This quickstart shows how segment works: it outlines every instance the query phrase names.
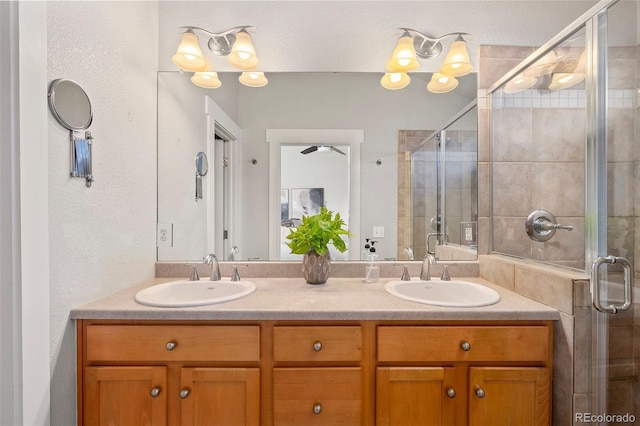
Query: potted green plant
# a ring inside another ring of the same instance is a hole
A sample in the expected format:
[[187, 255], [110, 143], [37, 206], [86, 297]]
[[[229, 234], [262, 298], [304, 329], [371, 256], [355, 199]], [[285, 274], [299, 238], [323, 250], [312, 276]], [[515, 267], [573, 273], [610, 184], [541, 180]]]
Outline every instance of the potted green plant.
[[343, 235], [351, 235], [347, 230], [343, 228], [346, 224], [341, 218], [339, 213], [335, 214], [323, 206], [319, 214], [302, 217], [302, 222], [295, 230], [291, 229], [290, 233], [285, 237], [289, 240], [287, 244], [293, 254], [303, 254], [303, 273], [307, 282], [311, 284], [321, 284], [326, 282], [329, 276], [331, 262], [328, 245], [331, 243], [341, 253], [347, 250], [346, 244], [342, 238]]

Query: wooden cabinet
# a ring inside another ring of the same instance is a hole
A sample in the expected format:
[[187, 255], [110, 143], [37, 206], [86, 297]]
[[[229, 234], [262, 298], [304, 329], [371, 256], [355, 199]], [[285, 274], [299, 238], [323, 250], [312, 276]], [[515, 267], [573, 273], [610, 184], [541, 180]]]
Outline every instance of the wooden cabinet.
[[456, 382], [455, 367], [378, 367], [376, 377], [377, 400], [376, 405], [376, 424], [380, 426], [413, 425], [455, 425], [461, 422], [460, 410], [456, 403]]
[[85, 411], [84, 425], [122, 425], [131, 424], [142, 425], [167, 425], [167, 376], [165, 367], [86, 367], [84, 373], [85, 378], [84, 395]]
[[78, 418], [81, 425], [188, 425], [263, 426], [312, 425], [361, 426], [444, 425], [449, 426], [510, 424], [540, 426], [550, 424], [552, 333], [552, 321], [504, 322], [336, 321], [130, 321], [78, 320]]
[[[378, 361], [383, 364], [398, 364], [399, 366], [378, 366], [376, 386], [376, 425], [496, 425], [541, 426], [550, 424], [550, 397], [551, 329], [546, 326], [431, 326], [378, 326]], [[407, 368], [406, 364], [416, 364]], [[438, 366], [420, 366], [427, 364]]]
[[256, 325], [160, 325], [96, 324], [88, 323], [79, 330], [79, 341], [83, 342], [81, 355], [83, 383], [79, 407], [81, 423], [87, 425], [176, 425], [217, 424], [245, 426], [260, 424], [260, 327]]
[[535, 426], [549, 425], [550, 401], [550, 380], [548, 368], [534, 367], [514, 367], [510, 368], [486, 367], [470, 368], [469, 426], [488, 426], [498, 424], [504, 425]]
[[277, 426], [317, 425], [358, 426], [363, 424], [363, 409], [362, 368], [360, 364], [363, 358], [362, 337], [362, 326], [299, 326], [275, 326], [273, 330], [273, 358], [276, 368], [273, 369], [273, 424]]

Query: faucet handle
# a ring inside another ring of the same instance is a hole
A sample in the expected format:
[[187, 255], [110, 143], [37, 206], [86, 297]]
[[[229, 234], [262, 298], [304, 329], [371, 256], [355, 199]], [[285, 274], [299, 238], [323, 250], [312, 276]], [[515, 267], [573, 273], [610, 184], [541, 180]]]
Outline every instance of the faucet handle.
[[411, 279], [410, 275], [408, 271], [408, 267], [407, 265], [403, 265], [403, 272], [401, 278], [402, 281], [410, 281]]
[[184, 266], [191, 266], [192, 268], [191, 276], [190, 276], [189, 280], [192, 281], [197, 281], [200, 279], [199, 276], [197, 269], [198, 264], [194, 264], [184, 263]]
[[443, 264], [443, 269], [441, 277], [442, 282], [443, 281], [450, 281], [451, 279], [449, 272], [449, 267], [452, 266], [457, 266], [457, 264]]
[[239, 266], [244, 267], [248, 267], [248, 265], [246, 264], [242, 264], [238, 265], [234, 265], [233, 274], [232, 272], [231, 281], [233, 282], [242, 280], [239, 274], [238, 269]]

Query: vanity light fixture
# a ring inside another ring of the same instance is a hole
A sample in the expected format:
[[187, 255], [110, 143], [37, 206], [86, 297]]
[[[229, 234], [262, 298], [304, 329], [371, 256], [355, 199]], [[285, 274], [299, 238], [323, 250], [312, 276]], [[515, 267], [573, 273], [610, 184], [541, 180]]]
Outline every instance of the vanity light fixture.
[[456, 37], [451, 46], [443, 64], [438, 73], [435, 73], [427, 88], [434, 93], [445, 93], [455, 88], [458, 83], [455, 77], [464, 76], [474, 70], [470, 62], [466, 42], [463, 37], [466, 33], [450, 33], [437, 38], [430, 37], [416, 30], [408, 28], [400, 28], [403, 32], [390, 59], [386, 64], [387, 72], [381, 79], [381, 85], [386, 88], [392, 90], [400, 89], [409, 84], [410, 79], [407, 72], [416, 70], [419, 66], [418, 58], [425, 59], [432, 59], [437, 57], [442, 53], [443, 47], [441, 41], [449, 37]]
[[538, 79], [537, 77], [533, 77], [520, 74], [505, 84], [503, 88], [503, 92], [509, 94], [518, 93], [523, 91], [529, 89], [535, 85]]
[[574, 56], [573, 62], [571, 59], [560, 62], [553, 71], [551, 84], [549, 86], [549, 90], [560, 90], [572, 87], [585, 80], [586, 54], [586, 50], [581, 53], [581, 54], [576, 64], [575, 58]]
[[447, 76], [442, 74], [438, 72], [434, 72], [432, 76], [431, 81], [427, 84], [427, 88], [430, 92], [438, 94], [445, 93], [453, 90], [458, 86], [458, 82], [456, 78]]
[[200, 87], [210, 89], [214, 89], [219, 88], [222, 84], [218, 77], [217, 72], [207, 71], [202, 72], [195, 72], [191, 79], [192, 83]]
[[194, 32], [192, 28], [189, 28], [183, 33], [180, 45], [179, 45], [176, 53], [172, 58], [173, 62], [180, 68], [185, 71], [195, 72], [207, 70], [208, 65], [200, 48], [198, 36]]
[[[182, 39], [177, 51], [172, 60], [181, 70], [196, 73], [191, 79], [193, 83], [201, 87], [210, 88], [220, 87], [221, 83], [215, 72], [210, 69], [209, 65], [200, 48], [198, 36], [196, 32], [209, 38], [207, 44], [210, 51], [219, 56], [227, 56], [227, 62], [235, 68], [242, 71], [250, 71], [255, 69], [259, 63], [251, 37], [247, 30], [255, 28], [250, 26], [238, 26], [219, 33], [214, 33], [199, 27], [191, 26], [186, 26]], [[263, 73], [257, 73], [261, 74], [260, 85], [264, 86], [268, 82]], [[254, 84], [246, 84], [258, 88], [253, 78]]]
[[390, 90], [396, 90], [401, 89], [405, 87], [410, 83], [410, 79], [409, 75], [405, 72], [386, 72], [380, 82], [383, 87]]
[[246, 86], [251, 87], [262, 87], [267, 85], [268, 81], [263, 72], [243, 72], [239, 78], [240, 83]]

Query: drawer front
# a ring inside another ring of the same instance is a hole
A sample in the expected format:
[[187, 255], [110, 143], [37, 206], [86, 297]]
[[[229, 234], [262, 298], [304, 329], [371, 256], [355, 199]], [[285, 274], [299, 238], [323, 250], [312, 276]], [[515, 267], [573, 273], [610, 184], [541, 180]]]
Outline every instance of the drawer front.
[[274, 361], [360, 361], [362, 357], [362, 331], [360, 326], [275, 326], [273, 332]]
[[378, 343], [378, 361], [385, 361], [536, 361], [545, 362], [549, 359], [550, 329], [545, 326], [411, 326], [404, 327], [382, 326], [377, 329]]
[[273, 397], [274, 425], [278, 426], [289, 425], [303, 425], [307, 426], [320, 425], [362, 425], [362, 375], [361, 368], [287, 368], [273, 369]]
[[86, 352], [88, 361], [250, 361], [259, 361], [260, 353], [260, 326], [209, 326], [133, 325], [88, 325], [86, 331]]

